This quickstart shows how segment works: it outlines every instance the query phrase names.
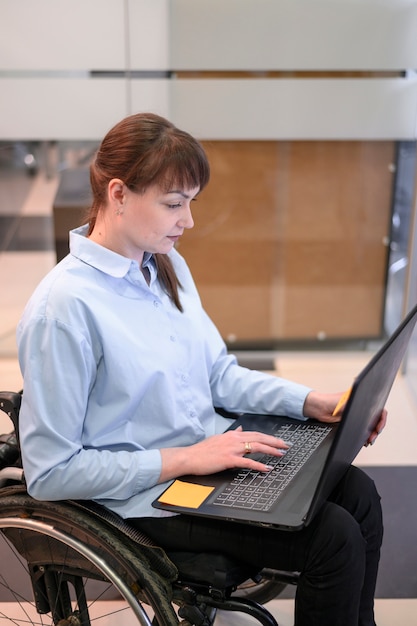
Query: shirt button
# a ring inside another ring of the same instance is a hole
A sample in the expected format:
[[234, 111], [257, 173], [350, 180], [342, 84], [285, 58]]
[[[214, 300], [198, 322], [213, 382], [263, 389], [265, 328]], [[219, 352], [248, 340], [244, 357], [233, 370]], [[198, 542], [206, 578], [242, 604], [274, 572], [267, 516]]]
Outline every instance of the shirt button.
[[188, 378], [184, 373], [181, 377], [181, 378], [183, 382], [187, 382]]
[[159, 302], [158, 301], [154, 301], [153, 303], [155, 307], [156, 308], [160, 307], [159, 306]]
[[191, 411], [190, 413], [190, 417], [193, 418], [197, 417], [196, 416], [196, 412], [195, 411]]
[[173, 335], [171, 335], [170, 338], [171, 341], [174, 342], [176, 341], [176, 337]]

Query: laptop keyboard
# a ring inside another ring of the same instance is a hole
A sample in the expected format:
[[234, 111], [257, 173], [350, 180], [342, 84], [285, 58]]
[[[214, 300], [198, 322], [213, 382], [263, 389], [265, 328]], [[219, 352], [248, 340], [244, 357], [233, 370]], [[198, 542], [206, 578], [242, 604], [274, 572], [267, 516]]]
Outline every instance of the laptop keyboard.
[[302, 422], [284, 425], [273, 434], [292, 446], [282, 457], [265, 455], [258, 460], [274, 468], [268, 473], [245, 469], [240, 470], [234, 479], [221, 491], [213, 502], [216, 505], [237, 508], [241, 508], [266, 512], [271, 509], [286, 487], [299, 471], [332, 428], [328, 426], [319, 426]]

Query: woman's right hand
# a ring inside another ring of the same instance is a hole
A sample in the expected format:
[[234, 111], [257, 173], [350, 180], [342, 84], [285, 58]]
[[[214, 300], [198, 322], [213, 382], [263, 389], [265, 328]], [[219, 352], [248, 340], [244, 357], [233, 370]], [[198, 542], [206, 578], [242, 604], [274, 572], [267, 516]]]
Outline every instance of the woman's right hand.
[[250, 453], [260, 453], [278, 457], [282, 456], [289, 447], [284, 441], [273, 436], [255, 431], [244, 431], [240, 428], [233, 430], [229, 430], [222, 434], [214, 435], [196, 444], [186, 447], [161, 449], [162, 470], [159, 482], [164, 482], [182, 475], [201, 475], [210, 474], [233, 468], [246, 468], [266, 472], [270, 470], [268, 466], [251, 458]]

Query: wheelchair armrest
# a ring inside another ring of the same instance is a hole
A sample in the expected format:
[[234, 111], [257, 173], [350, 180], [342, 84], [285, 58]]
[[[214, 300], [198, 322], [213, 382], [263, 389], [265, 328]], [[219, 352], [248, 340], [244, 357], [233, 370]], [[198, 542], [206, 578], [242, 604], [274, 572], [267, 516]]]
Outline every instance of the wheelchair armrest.
[[23, 469], [16, 467], [7, 467], [0, 470], [0, 488], [1, 488], [11, 483], [23, 484], [25, 483]]
[[10, 418], [13, 424], [14, 429], [17, 439], [18, 437], [18, 430], [19, 412], [21, 404], [22, 394], [21, 392], [12, 392], [2, 391], [0, 394], [0, 410], [4, 411]]

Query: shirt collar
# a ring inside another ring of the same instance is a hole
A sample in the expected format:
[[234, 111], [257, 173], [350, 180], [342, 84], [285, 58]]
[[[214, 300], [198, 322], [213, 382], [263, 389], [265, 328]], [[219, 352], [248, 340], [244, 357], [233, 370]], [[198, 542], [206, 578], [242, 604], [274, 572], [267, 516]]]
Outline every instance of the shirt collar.
[[[82, 261], [111, 276], [117, 278], [121, 278], [127, 275], [131, 268], [139, 269], [139, 265], [137, 261], [125, 257], [102, 246], [91, 240], [87, 237], [88, 226], [87, 224], [70, 231], [70, 253]], [[151, 265], [152, 253], [145, 252], [142, 265], [147, 266]]]

